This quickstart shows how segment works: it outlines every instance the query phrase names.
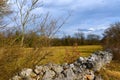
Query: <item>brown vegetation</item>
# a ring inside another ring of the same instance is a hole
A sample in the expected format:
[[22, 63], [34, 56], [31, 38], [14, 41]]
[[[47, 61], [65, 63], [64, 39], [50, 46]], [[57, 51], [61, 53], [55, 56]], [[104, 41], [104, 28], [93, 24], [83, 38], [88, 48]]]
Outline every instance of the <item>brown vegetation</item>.
[[68, 50], [66, 47], [65, 52], [65, 54], [64, 61], [68, 63], [72, 63], [73, 62], [80, 56], [80, 52], [78, 47], [77, 44], [73, 44], [75, 45], [70, 49], [72, 50]]
[[106, 32], [105, 30], [103, 41], [104, 41], [103, 45], [105, 49], [111, 49], [113, 53], [114, 57], [113, 59], [118, 60], [120, 60], [120, 56], [119, 58], [120, 54], [120, 22], [114, 24], [112, 24], [110, 28], [106, 29]]
[[106, 66], [106, 68], [101, 70], [100, 73], [103, 77], [104, 80], [119, 80], [120, 78], [120, 63], [117, 61], [112, 61], [111, 63]]
[[15, 48], [11, 48], [9, 47], [7, 48], [1, 48], [0, 51], [0, 80], [7, 80], [18, 72], [22, 69], [25, 68], [32, 68], [36, 66], [34, 65], [40, 65], [42, 60], [44, 60], [46, 57], [51, 55], [49, 50], [48, 49], [44, 50], [40, 49], [24, 48], [17, 48], [19, 47]]

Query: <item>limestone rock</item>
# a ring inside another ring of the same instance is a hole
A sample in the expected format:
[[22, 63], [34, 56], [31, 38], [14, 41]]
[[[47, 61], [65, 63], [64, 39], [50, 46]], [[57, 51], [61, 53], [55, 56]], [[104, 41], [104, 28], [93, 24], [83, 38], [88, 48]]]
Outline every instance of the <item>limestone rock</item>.
[[34, 71], [35, 71], [36, 74], [40, 74], [42, 71], [43, 67], [41, 66], [36, 66]]
[[26, 68], [22, 70], [19, 74], [19, 75], [22, 79], [29, 80], [35, 80], [36, 79], [36, 75], [33, 71], [32, 69], [28, 69]]
[[70, 68], [71, 69], [66, 69], [64, 72], [64, 73], [66, 80], [74, 80], [75, 79], [75, 75], [72, 69]]
[[55, 74], [55, 72], [51, 70], [47, 70], [49, 71], [46, 71], [44, 75], [42, 80], [52, 80], [54, 78]]
[[32, 69], [28, 69], [26, 68], [22, 70], [19, 74], [21, 77], [25, 77], [30, 76], [31, 72], [32, 74]]
[[11, 80], [21, 80], [23, 79], [19, 76], [18, 75], [14, 76]]

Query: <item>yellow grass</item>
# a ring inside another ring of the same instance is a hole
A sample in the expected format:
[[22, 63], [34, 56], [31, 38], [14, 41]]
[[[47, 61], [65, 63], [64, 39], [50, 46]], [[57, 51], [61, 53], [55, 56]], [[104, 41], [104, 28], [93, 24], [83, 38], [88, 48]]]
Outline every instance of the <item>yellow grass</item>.
[[83, 57], [87, 57], [92, 53], [98, 50], [101, 50], [103, 48], [99, 45], [86, 45], [84, 46], [80, 46], [76, 47], [72, 46], [66, 46], [54, 47], [50, 47], [49, 50], [51, 52], [52, 56], [47, 57], [42, 63], [44, 63], [53, 62], [58, 64], [65, 63], [64, 61], [64, 57], [66, 54], [66, 52], [71, 53], [72, 53], [73, 49], [73, 48], [78, 52], [81, 54], [77, 56], [80, 57], [80, 56]]
[[[75, 55], [73, 50], [75, 49], [75, 52], [79, 52], [80, 54], [74, 57], [76, 57], [76, 59], [81, 56], [83, 57], [87, 57], [88, 56], [93, 52], [99, 50], [100, 50], [103, 48], [99, 45], [87, 45], [85, 46], [77, 46], [79, 47], [68, 46], [52, 47], [40, 49], [36, 50], [38, 49], [28, 48], [1, 48], [0, 51], [0, 80], [7, 80], [21, 70], [21, 69], [26, 68], [33, 68], [35, 65], [46, 64], [50, 62], [54, 63], [61, 64], [65, 63], [65, 59], [66, 53], [72, 54], [73, 57]], [[106, 71], [102, 71], [104, 72], [103, 76], [105, 76], [109, 79], [108, 80], [120, 80], [120, 64], [117, 62], [111, 62], [113, 63], [109, 63], [111, 64], [107, 66], [107, 70]], [[45, 52], [49, 52], [48, 53], [45, 57], [44, 55], [47, 53]], [[104, 79], [106, 80], [108, 79]], [[71, 57], [70, 58], [71, 60]]]
[[111, 70], [107, 69], [103, 70], [103, 68], [100, 72], [100, 73], [102, 76], [104, 80], [120, 80], [120, 72], [118, 71]]
[[116, 71], [106, 70], [106, 75], [111, 76], [109, 77], [113, 77], [117, 79], [120, 79], [120, 72]]
[[116, 61], [112, 61], [110, 64], [106, 65], [106, 68], [101, 70], [100, 73], [103, 77], [104, 79], [105, 80], [120, 80], [120, 62]]

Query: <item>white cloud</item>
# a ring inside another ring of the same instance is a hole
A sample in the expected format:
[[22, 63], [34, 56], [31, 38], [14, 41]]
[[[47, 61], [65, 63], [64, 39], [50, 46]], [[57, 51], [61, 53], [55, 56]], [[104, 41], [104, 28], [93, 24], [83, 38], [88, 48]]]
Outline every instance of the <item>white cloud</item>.
[[95, 31], [95, 28], [90, 28], [87, 30], [91, 31]]

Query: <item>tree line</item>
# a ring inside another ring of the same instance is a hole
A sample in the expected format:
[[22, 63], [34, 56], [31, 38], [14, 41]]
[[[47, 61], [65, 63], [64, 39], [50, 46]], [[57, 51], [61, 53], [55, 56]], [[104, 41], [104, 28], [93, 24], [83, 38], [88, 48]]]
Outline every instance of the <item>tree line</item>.
[[77, 46], [84, 45], [100, 45], [101, 44], [101, 40], [99, 35], [93, 34], [84, 35], [84, 33], [80, 33], [82, 32], [78, 33], [80, 32], [76, 33], [72, 36], [68, 35], [61, 38], [53, 38], [52, 41], [52, 45], [55, 46], [68, 46], [79, 45]]
[[[25, 37], [24, 44], [25, 47], [33, 47], [48, 46], [66, 46], [81, 45], [96, 45], [101, 44], [100, 36], [95, 34], [89, 34], [86, 36], [85, 37], [84, 33], [79, 33], [79, 32], [74, 34], [74, 36], [70, 36], [70, 35], [62, 37], [63, 38], [48, 37], [44, 35], [38, 33], [34, 31], [27, 31], [29, 32], [25, 33]], [[3, 31], [0, 32], [0, 45], [1, 47], [6, 46], [15, 46], [13, 45], [19, 46], [21, 42], [21, 37], [18, 37], [23, 33], [18, 30], [8, 30], [10, 29]]]

